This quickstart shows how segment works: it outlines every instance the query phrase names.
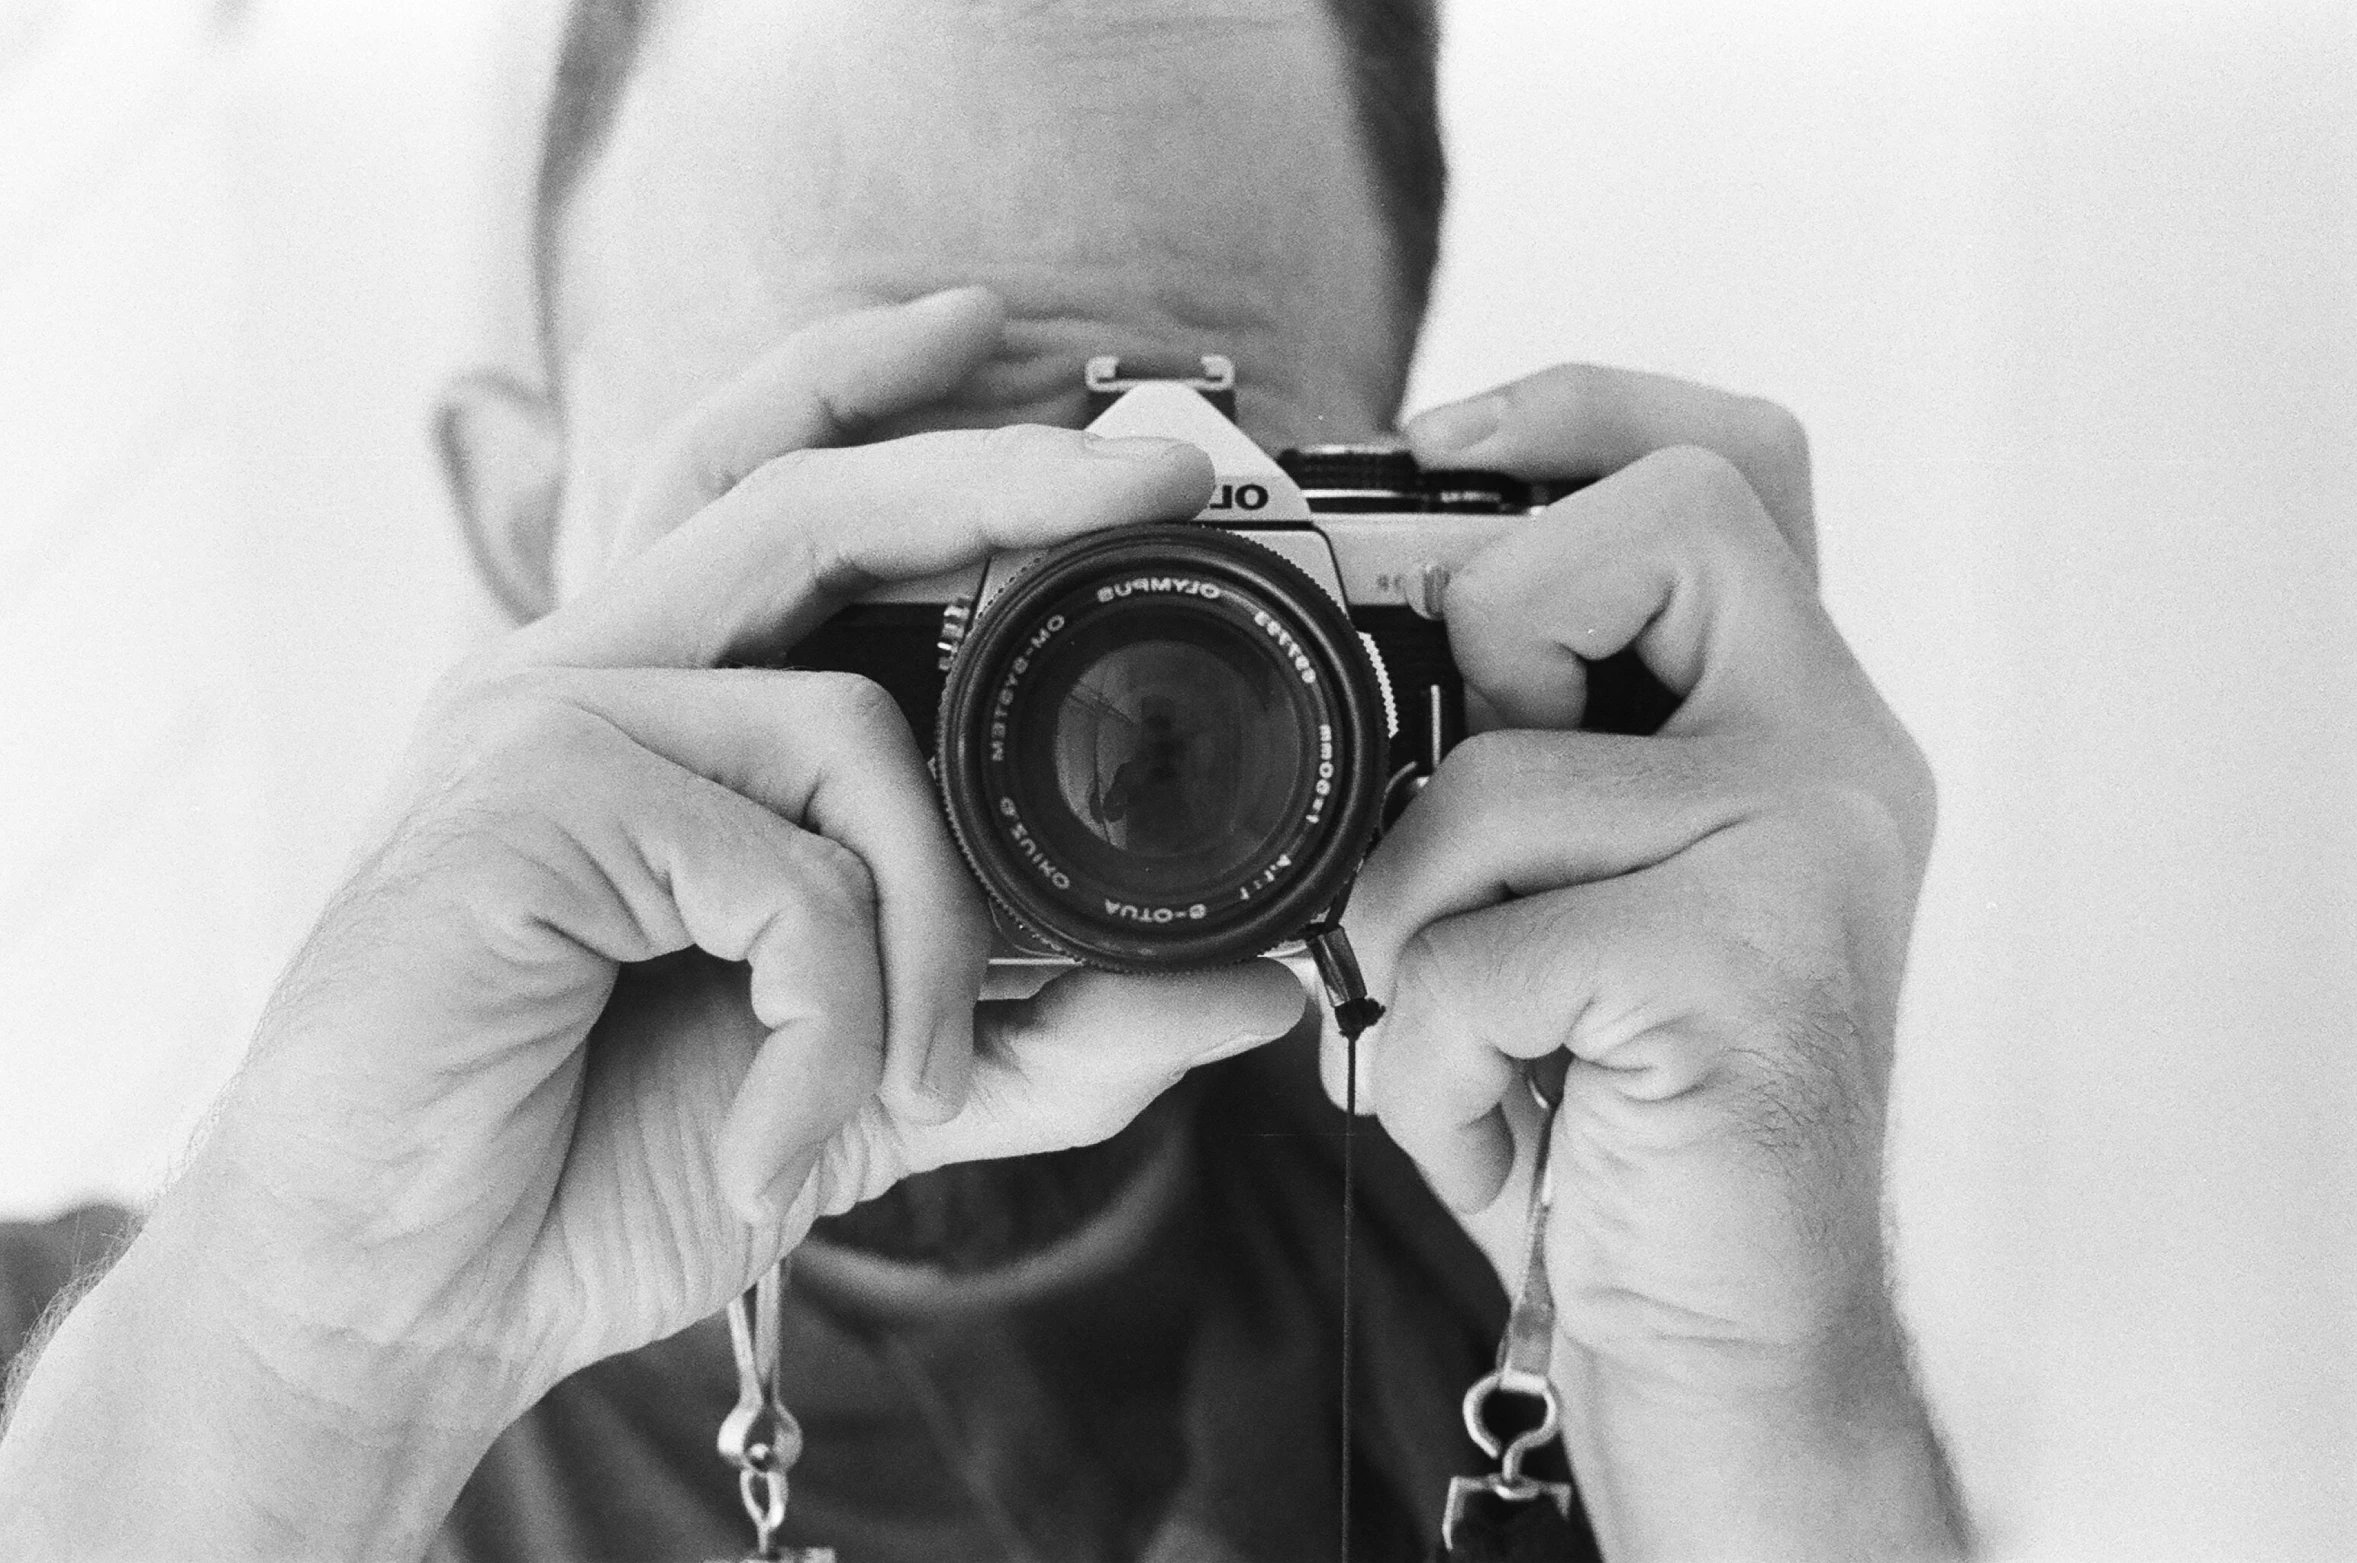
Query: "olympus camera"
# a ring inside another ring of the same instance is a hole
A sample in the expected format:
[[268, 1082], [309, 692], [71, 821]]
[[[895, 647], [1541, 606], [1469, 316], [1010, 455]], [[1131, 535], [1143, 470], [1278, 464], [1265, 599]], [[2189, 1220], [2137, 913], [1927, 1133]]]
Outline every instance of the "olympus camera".
[[[1198, 375], [1133, 379], [1113, 357], [1087, 364], [1094, 432], [1182, 438], [1209, 453], [1217, 473], [1213, 500], [1192, 522], [1127, 526], [925, 581], [893, 583], [846, 607], [794, 650], [794, 665], [861, 672], [893, 694], [932, 763], [946, 817], [999, 923], [994, 988], [1077, 963], [1129, 972], [1166, 971], [1288, 953], [1339, 904], [1380, 828], [1408, 802], [1464, 731], [1463, 695], [1440, 612], [1450, 572], [1555, 495], [1498, 473], [1423, 470], [1404, 449], [1376, 446], [1304, 447], [1271, 458], [1233, 423], [1235, 375], [1226, 359], [1205, 357]], [[1616, 724], [1633, 730], [1659, 718], [1639, 709]]]

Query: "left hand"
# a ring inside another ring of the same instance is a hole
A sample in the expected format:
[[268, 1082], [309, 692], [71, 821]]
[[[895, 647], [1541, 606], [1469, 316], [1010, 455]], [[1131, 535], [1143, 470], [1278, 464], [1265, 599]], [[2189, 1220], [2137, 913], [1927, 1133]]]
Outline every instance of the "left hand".
[[[1811, 1483], [1788, 1467], [1818, 1440], [1830, 1462], [1867, 1420], [1915, 1439], [1919, 1529], [1896, 1520], [1875, 1532], [1885, 1554], [1938, 1549], [1941, 1477], [1885, 1290], [1880, 1171], [1885, 1100], [1907, 936], [1934, 824], [1930, 772], [1818, 603], [1809, 564], [1808, 467], [1797, 424], [1768, 405], [1657, 377], [1570, 366], [1409, 425], [1420, 459], [1537, 477], [1602, 477], [1501, 539], [1453, 579], [1444, 607], [1470, 701], [1498, 724], [1461, 744], [1365, 866], [1348, 921], [1373, 992], [1392, 1006], [1362, 1055], [1374, 1110], [1515, 1286], [1535, 1116], [1520, 1085], [1529, 1061], [1566, 1049], [1572, 1058], [1555, 1134], [1553, 1218], [1546, 1236], [1570, 1439], [1600, 1521], [1632, 1551], [1833, 1552], [1823, 1533], [1803, 1544], [1761, 1514], [1805, 1499]], [[1579, 733], [1586, 663], [1632, 646], [1682, 704], [1656, 737]], [[1472, 422], [1493, 430], [1469, 445], [1448, 439]]]
[[[989, 924], [934, 804], [913, 739], [890, 697], [851, 675], [713, 667], [791, 642], [869, 580], [916, 577], [1112, 525], [1195, 513], [1210, 490], [1209, 462], [1182, 444], [1034, 428], [932, 434], [851, 451], [761, 450], [805, 436], [790, 384], [827, 360], [807, 341], [788, 343], [710, 411], [741, 414], [723, 439], [682, 445], [727, 486], [585, 597], [487, 651], [438, 690], [406, 758], [382, 827], [286, 977], [204, 1141], [129, 1249], [56, 1332], [0, 1440], [0, 1556], [148, 1556], [168, 1532], [175, 1557], [414, 1557], [497, 1432], [575, 1366], [684, 1329], [751, 1283], [818, 1215], [940, 1162], [1058, 1148], [1111, 1135], [1192, 1065], [1286, 1033], [1303, 1007], [1295, 979], [1268, 962], [1161, 980], [1075, 973], [1024, 1002], [976, 1006]], [[122, 1503], [111, 1448], [145, 1451], [139, 1503]], [[922, 306], [853, 325], [938, 337]], [[967, 325], [997, 332], [995, 303], [966, 300]]]

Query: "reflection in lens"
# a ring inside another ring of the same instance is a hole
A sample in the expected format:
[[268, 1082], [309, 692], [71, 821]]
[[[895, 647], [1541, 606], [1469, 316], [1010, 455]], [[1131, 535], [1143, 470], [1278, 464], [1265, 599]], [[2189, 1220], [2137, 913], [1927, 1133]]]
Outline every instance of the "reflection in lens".
[[1386, 732], [1378, 678], [1343, 607], [1277, 550], [1210, 526], [1174, 524], [1123, 529], [1076, 541], [1031, 564], [977, 610], [948, 667], [938, 722], [942, 800], [974, 871], [1026, 948], [1049, 949], [1118, 971], [1174, 970], [1245, 958], [1291, 940], [1345, 889], [1379, 820]]
[[1197, 619], [1182, 630], [1186, 637], [1112, 638], [1139, 627], [1133, 613], [1098, 645], [1072, 645], [1066, 664], [1077, 672], [1055, 709], [1052, 743], [1058, 792], [1074, 821], [1127, 864], [1118, 877], [1175, 894], [1182, 884], [1214, 881], [1243, 867], [1287, 824], [1303, 779], [1304, 726], [1273, 657], [1228, 626]]

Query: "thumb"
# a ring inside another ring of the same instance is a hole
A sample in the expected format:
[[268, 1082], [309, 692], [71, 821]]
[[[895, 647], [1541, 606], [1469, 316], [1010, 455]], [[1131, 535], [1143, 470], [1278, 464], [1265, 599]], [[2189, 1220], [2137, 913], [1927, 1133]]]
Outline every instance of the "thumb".
[[1094, 1143], [1115, 1134], [1190, 1069], [1277, 1039], [1298, 1025], [1305, 1007], [1304, 989], [1288, 969], [1263, 959], [1232, 968], [1165, 976], [1128, 976], [1090, 970], [1067, 973], [1024, 1001], [987, 1003], [978, 1008], [976, 1061], [966, 1109], [944, 1125], [909, 1125], [904, 1129], [911, 1171], [954, 1162], [1038, 1153]]

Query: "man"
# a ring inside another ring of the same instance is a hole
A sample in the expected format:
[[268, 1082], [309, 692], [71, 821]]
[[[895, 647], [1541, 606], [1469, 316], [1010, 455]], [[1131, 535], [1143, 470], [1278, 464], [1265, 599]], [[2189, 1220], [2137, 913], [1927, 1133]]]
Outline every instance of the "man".
[[[1906, 935], [1931, 823], [1925, 771], [1813, 600], [1805, 453], [1787, 418], [1738, 397], [1610, 370], [1557, 370], [1408, 425], [1428, 460], [1602, 480], [1514, 533], [1448, 585], [1451, 644], [1492, 730], [1462, 745], [1366, 866], [1350, 927], [1387, 1019], [1364, 1043], [1366, 1223], [1353, 1443], [1338, 1441], [1333, 1230], [1336, 1048], [1315, 1042], [1291, 977], [1270, 963], [1158, 981], [1076, 973], [1026, 1001], [976, 1004], [988, 921], [937, 816], [908, 725], [872, 685], [795, 667], [795, 647], [862, 585], [1201, 506], [1209, 470], [1183, 445], [1072, 435], [1084, 356], [1228, 353], [1240, 366], [1240, 422], [1266, 447], [1375, 436], [1391, 426], [1429, 274], [1437, 164], [1420, 213], [1384, 121], [1404, 6], [1163, 0], [1133, 6], [675, 0], [586, 7], [558, 117], [545, 262], [549, 396], [473, 387], [447, 422], [477, 550], [535, 622], [454, 675], [423, 722], [378, 838], [291, 968], [205, 1144], [120, 1260], [48, 1342], [0, 1449], [0, 1549], [19, 1556], [417, 1556], [452, 1509], [448, 1556], [706, 1556], [741, 1543], [708, 1429], [733, 1395], [712, 1314], [787, 1250], [797, 1254], [786, 1381], [810, 1431], [788, 1534], [841, 1545], [847, 1561], [918, 1556], [1284, 1558], [1330, 1552], [1345, 1460], [1359, 1555], [1412, 1558], [1431, 1544], [1447, 1475], [1481, 1468], [1452, 1421], [1516, 1280], [1534, 1126], [1519, 1089], [1526, 1060], [1570, 1054], [1547, 1242], [1568, 1457], [1606, 1557], [1949, 1555], [1962, 1529], [1884, 1290], [1878, 1195], [1882, 1097]], [[1586, 664], [1633, 646], [1682, 703], [1657, 737], [1581, 734]]]

